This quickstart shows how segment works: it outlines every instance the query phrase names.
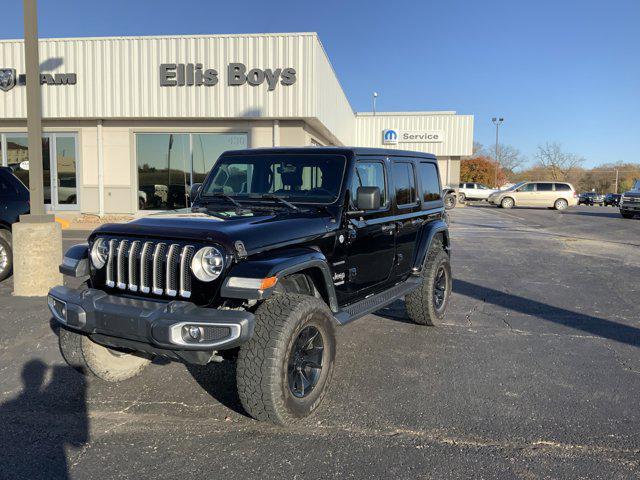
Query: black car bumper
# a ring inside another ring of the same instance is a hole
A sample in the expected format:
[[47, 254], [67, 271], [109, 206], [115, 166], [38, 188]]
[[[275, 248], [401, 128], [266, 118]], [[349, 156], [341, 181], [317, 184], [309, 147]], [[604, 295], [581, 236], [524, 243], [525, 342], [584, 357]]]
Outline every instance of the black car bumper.
[[234, 348], [249, 340], [253, 334], [254, 314], [240, 310], [222, 310], [199, 307], [191, 303], [182, 301], [162, 302], [109, 295], [102, 291], [93, 289], [77, 290], [58, 285], [49, 292], [48, 305], [55, 319], [66, 328], [85, 333], [97, 342], [108, 346], [124, 348], [200, 363], [214, 351]]

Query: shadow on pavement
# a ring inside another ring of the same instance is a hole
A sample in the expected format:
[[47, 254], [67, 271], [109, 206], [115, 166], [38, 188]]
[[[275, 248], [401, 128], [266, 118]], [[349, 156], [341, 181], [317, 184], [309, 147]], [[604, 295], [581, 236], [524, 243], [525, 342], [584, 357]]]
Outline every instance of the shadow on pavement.
[[[78, 448], [89, 442], [89, 427], [86, 402], [86, 382], [84, 376], [66, 366], [49, 367], [41, 360], [30, 360], [22, 370], [23, 391], [15, 398], [0, 405], [0, 479], [65, 479], [69, 477], [66, 447]], [[51, 379], [45, 386], [45, 378], [50, 371]]]
[[201, 387], [210, 395], [226, 407], [243, 416], [249, 417], [242, 406], [237, 389], [235, 361], [225, 361], [218, 363], [210, 363], [207, 365], [185, 364], [188, 371]]
[[537, 317], [544, 320], [583, 331], [595, 335], [622, 343], [638, 347], [640, 346], [640, 329], [635, 327], [553, 306], [523, 297], [506, 293], [490, 288], [461, 280], [453, 279], [453, 292], [510, 310]]
[[618, 209], [617, 209], [606, 212], [598, 211], [588, 211], [566, 210], [563, 213], [566, 215], [584, 216], [593, 217], [617, 218], [621, 219], [624, 218], [620, 214]]

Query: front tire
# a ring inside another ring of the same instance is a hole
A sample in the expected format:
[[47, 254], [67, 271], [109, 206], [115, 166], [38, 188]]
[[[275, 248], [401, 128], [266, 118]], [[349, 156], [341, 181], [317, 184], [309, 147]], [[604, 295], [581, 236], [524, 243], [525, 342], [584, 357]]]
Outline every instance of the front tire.
[[0, 281], [4, 280], [10, 276], [12, 272], [13, 262], [13, 255], [11, 243], [5, 237], [0, 234]]
[[452, 289], [452, 279], [449, 255], [439, 246], [429, 252], [423, 274], [422, 285], [407, 295], [405, 301], [407, 312], [410, 318], [417, 324], [433, 326], [444, 318]]
[[450, 193], [449, 193], [445, 195], [444, 200], [444, 205], [446, 209], [452, 209], [456, 206], [457, 200], [456, 201], [456, 196]]
[[71, 331], [61, 326], [59, 333], [59, 347], [62, 355], [68, 365], [83, 373], [88, 372], [105, 381], [116, 382], [128, 379], [137, 375], [150, 363], [150, 359], [143, 357], [110, 349], [94, 342], [87, 336]]
[[636, 215], [632, 212], [629, 212], [621, 211], [621, 216], [626, 219], [631, 219]]
[[568, 203], [566, 200], [562, 199], [559, 199], [555, 201], [554, 205], [554, 209], [557, 210], [564, 210], [568, 207]]
[[466, 197], [464, 193], [459, 193], [458, 198], [458, 200], [462, 203], [464, 203], [466, 201]]
[[513, 208], [515, 202], [514, 201], [511, 197], [507, 197], [503, 198], [500, 204], [501, 207], [506, 209], [510, 209]]
[[282, 425], [292, 424], [312, 414], [320, 405], [326, 394], [333, 374], [336, 346], [333, 315], [322, 300], [308, 295], [292, 294], [278, 294], [266, 300], [257, 310], [255, 329], [252, 338], [240, 348], [237, 363], [237, 381], [239, 397], [245, 410], [255, 419]]

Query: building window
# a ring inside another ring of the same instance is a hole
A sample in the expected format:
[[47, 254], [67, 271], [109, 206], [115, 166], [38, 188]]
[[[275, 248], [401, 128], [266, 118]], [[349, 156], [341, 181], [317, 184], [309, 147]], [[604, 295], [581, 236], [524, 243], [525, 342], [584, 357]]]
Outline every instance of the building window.
[[192, 183], [202, 183], [220, 154], [227, 150], [247, 148], [247, 134], [189, 133], [142, 133], [136, 135], [136, 153], [138, 173], [138, 190], [139, 208], [143, 210], [158, 210], [184, 208], [189, 205], [189, 194]]
[[[45, 133], [42, 139], [43, 183], [44, 202], [55, 210], [74, 209], [78, 207], [78, 187], [77, 141], [75, 133]], [[29, 188], [29, 168], [28, 141], [26, 133], [13, 133], [9, 134], [0, 134], [0, 164], [10, 167], [17, 178], [18, 178]]]

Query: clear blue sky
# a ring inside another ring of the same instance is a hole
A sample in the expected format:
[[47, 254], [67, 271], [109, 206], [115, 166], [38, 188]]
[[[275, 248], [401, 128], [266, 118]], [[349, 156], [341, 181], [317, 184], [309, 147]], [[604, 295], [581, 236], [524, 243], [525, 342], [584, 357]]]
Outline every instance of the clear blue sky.
[[[505, 117], [501, 138], [532, 159], [537, 144], [547, 141], [560, 141], [567, 150], [587, 157], [587, 165], [619, 161], [640, 162], [640, 0], [610, 0], [606, 2], [587, 0], [501, 0], [379, 1], [375, 0], [267, 1], [164, 1], [120, 0], [100, 1], [40, 0], [40, 37], [286, 32], [317, 31], [354, 110], [362, 111], [371, 109], [371, 91], [379, 91], [378, 110], [451, 110], [475, 115], [475, 139], [485, 145], [494, 142], [494, 130], [489, 118], [497, 114]], [[3, 2], [1, 38], [22, 38], [22, 1], [14, 0]]]

